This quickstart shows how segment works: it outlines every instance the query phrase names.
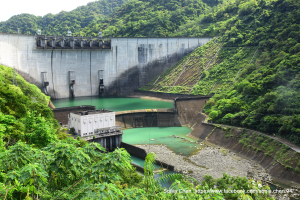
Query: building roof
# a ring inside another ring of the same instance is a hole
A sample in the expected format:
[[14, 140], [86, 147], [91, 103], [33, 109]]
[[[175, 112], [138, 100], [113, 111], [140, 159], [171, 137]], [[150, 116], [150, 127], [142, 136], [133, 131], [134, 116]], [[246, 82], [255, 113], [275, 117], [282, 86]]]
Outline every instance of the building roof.
[[110, 113], [115, 111], [104, 110], [106, 109], [102, 109], [100, 110], [91, 110], [85, 111], [71, 112], [72, 113], [78, 115], [90, 115], [97, 114]]

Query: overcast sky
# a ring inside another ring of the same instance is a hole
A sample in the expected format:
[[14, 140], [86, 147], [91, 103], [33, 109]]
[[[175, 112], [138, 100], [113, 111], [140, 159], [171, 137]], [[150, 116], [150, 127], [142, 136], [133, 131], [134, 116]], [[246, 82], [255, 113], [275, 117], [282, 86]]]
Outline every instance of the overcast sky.
[[0, 21], [5, 21], [7, 20], [14, 15], [25, 13], [33, 14], [37, 16], [43, 16], [49, 13], [56, 14], [63, 10], [66, 11], [70, 11], [78, 7], [79, 6], [85, 5], [89, 2], [96, 1], [94, 0], [71, 0], [73, 1], [67, 0], [52, 0], [48, 1], [42, 0], [8, 0], [4, 1], [1, 3], [0, 14]]

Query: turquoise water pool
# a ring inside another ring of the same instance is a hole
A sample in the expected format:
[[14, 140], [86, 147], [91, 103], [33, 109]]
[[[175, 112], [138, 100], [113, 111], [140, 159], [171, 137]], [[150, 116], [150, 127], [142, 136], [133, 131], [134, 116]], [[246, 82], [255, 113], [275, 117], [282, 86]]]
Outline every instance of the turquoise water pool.
[[[124, 134], [123, 135], [123, 142], [133, 145], [142, 144], [153, 144], [158, 145], [162, 144], [167, 146], [171, 150], [175, 153], [181, 155], [188, 156], [192, 155], [199, 150], [202, 146], [192, 139], [186, 136], [192, 130], [187, 127], [151, 127], [149, 128], [138, 128], [123, 130]], [[180, 138], [176, 138], [172, 135], [175, 135]]]
[[84, 105], [91, 105], [96, 107], [96, 109], [105, 109], [115, 111], [135, 110], [144, 109], [151, 109], [168, 108], [172, 108], [174, 103], [170, 102], [162, 101], [150, 100], [138, 98], [110, 98], [88, 97], [78, 97], [73, 99], [69, 98], [63, 99], [52, 100], [52, 102], [56, 108], [68, 107]]

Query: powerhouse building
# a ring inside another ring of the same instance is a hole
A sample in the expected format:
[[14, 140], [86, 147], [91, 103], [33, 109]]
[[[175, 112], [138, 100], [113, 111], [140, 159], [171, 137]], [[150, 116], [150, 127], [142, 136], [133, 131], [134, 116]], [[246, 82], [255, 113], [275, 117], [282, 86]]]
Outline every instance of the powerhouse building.
[[117, 147], [119, 147], [122, 141], [122, 137], [123, 131], [121, 130], [121, 126], [115, 126], [115, 112], [107, 110], [101, 109], [103, 110], [98, 110], [82, 111], [71, 113], [68, 120], [68, 129], [74, 128], [75, 134], [82, 137], [88, 140], [92, 140], [99, 143], [105, 148], [112, 150]]

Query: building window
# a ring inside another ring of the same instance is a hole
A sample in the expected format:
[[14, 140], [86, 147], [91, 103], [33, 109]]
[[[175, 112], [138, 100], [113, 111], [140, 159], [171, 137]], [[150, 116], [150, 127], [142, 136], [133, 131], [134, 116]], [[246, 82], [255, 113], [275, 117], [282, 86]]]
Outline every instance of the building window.
[[78, 129], [78, 134], [81, 134], [81, 130]]

